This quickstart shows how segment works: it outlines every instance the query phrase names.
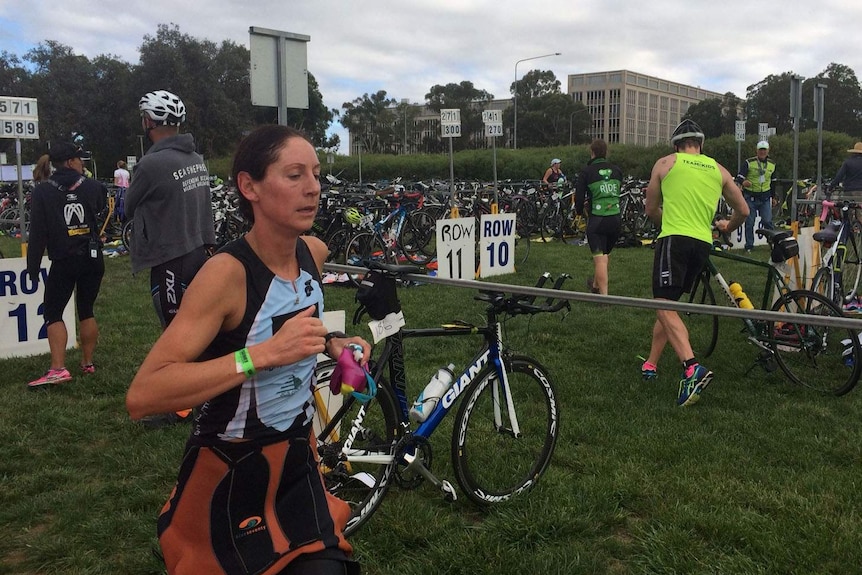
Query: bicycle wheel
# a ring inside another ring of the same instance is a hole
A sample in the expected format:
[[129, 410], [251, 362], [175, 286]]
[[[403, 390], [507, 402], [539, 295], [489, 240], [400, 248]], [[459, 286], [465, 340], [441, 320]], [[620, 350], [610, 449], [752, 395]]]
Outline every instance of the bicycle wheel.
[[394, 475], [394, 452], [399, 430], [394, 402], [388, 387], [379, 384], [376, 396], [365, 405], [351, 396], [333, 395], [329, 393], [329, 383], [336, 361], [328, 360], [317, 365], [315, 386], [316, 422], [315, 429], [320, 470], [328, 491], [349, 504], [351, 511], [344, 533], [349, 536], [356, 532], [368, 519], [380, 505]]
[[[689, 340], [695, 357], [704, 358], [709, 357], [714, 350], [717, 343], [719, 322], [718, 316], [705, 313], [684, 312], [680, 314], [689, 332]], [[704, 273], [699, 276], [689, 294], [688, 303], [707, 305], [716, 305], [715, 295], [708, 280], [709, 275]]]
[[[549, 465], [557, 439], [560, 415], [554, 388], [545, 369], [531, 358], [516, 356], [503, 358], [512, 399], [506, 397], [494, 366], [486, 365], [469, 386], [465, 392], [457, 413], [452, 438], [452, 460], [457, 482], [468, 498], [480, 505], [504, 502], [531, 489]], [[519, 432], [515, 433], [509, 411], [516, 415]]]
[[326, 261], [329, 262], [335, 263], [344, 261], [345, 250], [348, 242], [351, 239], [352, 229], [348, 228], [341, 228], [332, 234], [327, 243], [329, 249], [329, 253]]
[[[346, 265], [359, 266], [363, 266], [371, 261], [375, 261], [389, 263], [393, 263], [389, 250], [378, 235], [370, 232], [361, 232], [353, 236], [353, 237], [347, 244], [344, 251], [344, 262]], [[348, 274], [350, 279], [354, 286], [358, 287], [365, 274], [364, 272]]]
[[121, 240], [124, 247], [129, 251], [131, 250], [133, 222], [133, 220], [129, 218], [123, 225], [121, 232]]
[[539, 227], [540, 229], [540, 234], [543, 242], [550, 242], [557, 238], [561, 238], [562, 236], [563, 217], [559, 210], [560, 209], [552, 209], [543, 217]]
[[840, 307], [843, 303], [840, 290], [836, 290], [833, 278], [834, 276], [831, 267], [821, 267], [816, 273], [812, 281], [811, 287], [813, 291], [825, 297]]
[[854, 223], [851, 232], [848, 234], [845, 245], [846, 249], [844, 255], [842, 266], [842, 278], [841, 282], [843, 301], [840, 302], [839, 307], [845, 303], [849, 303], [860, 295], [859, 290], [860, 277], [862, 277], [862, 236], [858, 224]]
[[399, 245], [407, 260], [411, 263], [418, 265], [424, 265], [432, 261], [436, 256], [436, 221], [431, 214], [423, 210], [416, 210], [407, 215], [404, 222], [399, 240]]
[[[806, 323], [803, 318], [797, 322], [769, 322], [767, 326], [767, 340], [774, 352], [779, 366], [793, 382], [825, 394], [842, 395], [850, 391], [857, 384], [862, 366], [862, 352], [857, 334], [851, 329], [820, 326]], [[823, 317], [843, 317], [841, 310], [826, 297], [810, 290], [796, 290], [784, 294], [774, 303], [773, 311]]]

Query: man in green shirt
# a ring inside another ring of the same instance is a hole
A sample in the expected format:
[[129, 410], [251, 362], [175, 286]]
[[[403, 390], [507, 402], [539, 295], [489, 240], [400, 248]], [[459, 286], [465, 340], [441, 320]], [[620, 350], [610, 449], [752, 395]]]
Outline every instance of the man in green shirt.
[[[692, 288], [694, 280], [703, 268], [712, 246], [712, 229], [718, 201], [722, 195], [733, 212], [730, 220], [720, 220], [714, 225], [720, 232], [730, 233], [743, 224], [749, 213], [748, 205], [730, 173], [712, 158], [702, 154], [704, 134], [697, 124], [690, 120], [683, 120], [674, 131], [670, 141], [676, 152], [658, 160], [653, 167], [646, 195], [646, 213], [661, 230], [655, 248], [652, 285], [654, 299], [677, 301]], [[713, 373], [698, 363], [692, 350], [686, 326], [675, 310], [657, 310], [657, 320], [654, 325], [650, 354], [642, 367], [643, 378], [650, 380], [656, 378], [658, 361], [666, 344], [670, 343], [683, 366], [676, 405], [689, 406], [698, 401], [702, 392], [712, 380]]]
[[621, 228], [620, 211], [620, 193], [623, 176], [619, 167], [607, 161], [608, 146], [604, 140], [594, 139], [590, 146], [591, 158], [577, 180], [575, 206], [577, 215], [583, 215], [585, 204], [589, 201], [590, 209], [586, 232], [587, 240], [593, 259], [595, 274], [587, 279], [587, 285], [592, 293], [608, 294], [608, 266], [609, 256], [619, 237]]

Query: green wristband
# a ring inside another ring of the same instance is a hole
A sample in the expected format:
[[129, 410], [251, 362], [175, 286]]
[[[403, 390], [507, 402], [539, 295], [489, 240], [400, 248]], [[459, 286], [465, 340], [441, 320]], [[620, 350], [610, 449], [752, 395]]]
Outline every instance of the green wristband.
[[236, 369], [237, 373], [244, 373], [247, 378], [251, 378], [257, 373], [249, 354], [247, 347], [235, 352]]

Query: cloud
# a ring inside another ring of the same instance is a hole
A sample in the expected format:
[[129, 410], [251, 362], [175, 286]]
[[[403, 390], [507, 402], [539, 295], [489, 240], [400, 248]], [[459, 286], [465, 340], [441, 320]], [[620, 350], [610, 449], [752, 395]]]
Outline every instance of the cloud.
[[135, 64], [144, 36], [154, 36], [159, 24], [177, 24], [181, 33], [219, 43], [226, 39], [248, 47], [250, 25], [311, 35], [307, 65], [318, 81], [327, 107], [336, 108], [365, 94], [384, 89], [391, 98], [421, 102], [432, 85], [468, 80], [499, 98], [508, 98], [517, 60], [560, 51], [563, 55], [519, 64], [519, 77], [532, 69], [551, 70], [565, 87], [567, 74], [626, 69], [697, 86], [720, 93], [731, 92], [744, 99], [746, 88], [769, 75], [792, 71], [808, 78], [821, 72], [833, 61], [860, 72], [862, 55], [854, 39], [853, 27], [862, 21], [862, 3], [828, 0], [815, 3], [799, 0], [763, 0], [754, 5], [745, 1], [700, 2], [608, 0], [602, 3], [553, 0], [526, 2], [519, 0], [418, 0], [404, 1], [279, 0], [183, 2], [160, 0], [78, 0], [71, 5], [47, 0], [16, 1], [0, 0], [0, 22], [4, 29], [0, 49], [20, 55], [43, 40], [55, 40], [88, 57], [109, 53]]

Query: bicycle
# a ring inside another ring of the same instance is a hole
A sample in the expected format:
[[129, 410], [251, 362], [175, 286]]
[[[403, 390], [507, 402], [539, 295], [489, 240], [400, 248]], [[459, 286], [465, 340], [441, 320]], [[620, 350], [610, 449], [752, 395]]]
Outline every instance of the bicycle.
[[821, 264], [812, 281], [812, 290], [825, 296], [840, 308], [855, 303], [859, 295], [859, 283], [862, 276], [862, 227], [855, 216], [855, 210], [860, 206], [854, 202], [822, 200], [821, 222], [825, 222], [830, 213], [839, 216], [834, 219], [822, 230], [813, 234], [813, 239], [822, 244]]
[[[840, 396], [852, 390], [859, 378], [862, 368], [860, 343], [854, 331], [848, 328], [842, 329], [809, 324], [803, 319], [786, 322], [768, 321], [744, 318], [743, 323], [747, 340], [762, 351], [748, 371], [759, 365], [771, 373], [777, 365], [790, 381], [820, 392]], [[769, 263], [714, 248], [703, 270], [695, 281], [689, 296], [689, 303], [717, 305], [711, 282], [713, 278], [731, 306], [741, 307], [740, 294], [733, 294], [730, 285], [715, 265], [714, 258], [722, 258], [765, 268], [768, 273], [760, 308], [792, 314], [843, 317], [842, 310], [822, 294], [807, 289], [791, 290], [784, 279], [784, 270], [788, 259], [798, 254], [798, 246], [790, 231], [758, 229], [755, 233], [766, 238], [771, 250]], [[708, 357], [715, 349], [718, 338], [718, 315], [688, 313], [683, 315], [696, 357]], [[771, 298], [777, 290], [778, 298], [770, 305]]]
[[[328, 390], [335, 361], [321, 362], [316, 373], [316, 402], [325, 424], [317, 435], [321, 469], [330, 492], [351, 504], [351, 514], [345, 533], [352, 534], [376, 511], [393, 482], [406, 489], [414, 489], [426, 479], [441, 491], [448, 502], [458, 497], [450, 481], [438, 479], [431, 471], [432, 453], [429, 439], [445, 417], [457, 408], [451, 441], [451, 458], [457, 483], [468, 499], [479, 505], [501, 503], [531, 490], [548, 467], [558, 438], [560, 416], [556, 391], [547, 370], [533, 358], [513, 353], [503, 342], [503, 316], [530, 315], [570, 308], [567, 300], [535, 302], [536, 297], [510, 296], [494, 291], [481, 291], [475, 298], [487, 304], [484, 327], [458, 322], [435, 328], [401, 328], [390, 334], [369, 370], [378, 390], [366, 404], [354, 396], [333, 396], [334, 403], [343, 402], [333, 414], [319, 390]], [[480, 336], [483, 343], [467, 367], [455, 373], [454, 383], [422, 423], [411, 423], [406, 385], [404, 339], [414, 338]], [[420, 271], [417, 266], [369, 262], [369, 269], [379, 271], [392, 290], [406, 275]], [[558, 290], [568, 275], [564, 274], [553, 285]], [[540, 288], [551, 276], [545, 273], [537, 284]]]
[[[375, 221], [377, 212], [373, 211], [363, 216], [359, 226], [360, 230], [346, 244], [343, 255], [345, 264], [355, 266], [367, 261], [379, 261], [389, 263], [395, 263], [401, 257], [414, 264], [425, 265], [431, 262], [436, 255], [436, 223], [431, 216], [420, 210], [411, 211], [404, 203], [395, 198], [397, 202], [392, 210], [381, 219]], [[363, 274], [348, 274], [352, 283], [357, 287], [362, 280]]]

